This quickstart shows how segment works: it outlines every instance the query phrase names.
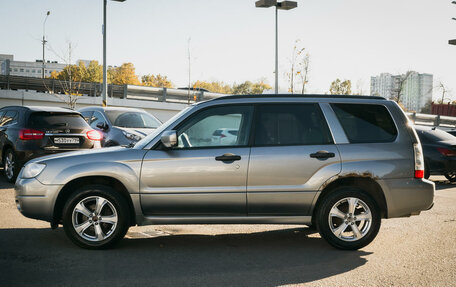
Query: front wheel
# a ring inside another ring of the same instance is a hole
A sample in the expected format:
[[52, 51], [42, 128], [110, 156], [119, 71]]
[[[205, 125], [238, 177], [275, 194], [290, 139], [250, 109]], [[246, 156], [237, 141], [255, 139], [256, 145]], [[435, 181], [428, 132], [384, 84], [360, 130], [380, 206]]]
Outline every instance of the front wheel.
[[376, 236], [379, 230], [381, 223], [381, 218], [378, 206], [372, 198], [358, 189], [354, 188], [343, 187], [335, 190], [323, 198], [316, 215], [317, 226], [321, 236], [329, 243], [338, 249], [351, 250], [355, 250], [363, 247], [369, 244]]
[[451, 182], [456, 182], [456, 172], [448, 172], [443, 175]]
[[89, 249], [104, 249], [112, 246], [123, 238], [128, 230], [130, 221], [128, 205], [122, 196], [109, 187], [101, 185], [89, 185], [81, 188], [73, 193], [65, 205], [63, 212], [63, 221], [64, 229], [68, 237], [78, 246]]

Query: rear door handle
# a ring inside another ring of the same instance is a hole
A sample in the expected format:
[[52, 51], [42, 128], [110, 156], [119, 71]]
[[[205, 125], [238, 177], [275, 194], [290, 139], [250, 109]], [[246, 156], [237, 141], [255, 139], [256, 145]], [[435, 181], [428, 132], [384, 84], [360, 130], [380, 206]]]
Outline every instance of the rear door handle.
[[234, 161], [241, 160], [241, 156], [230, 153], [226, 153], [226, 154], [220, 156], [216, 156], [215, 159], [217, 161], [224, 161], [230, 162]]
[[333, 152], [323, 151], [318, 151], [318, 152], [310, 154], [310, 157], [315, 158], [321, 159], [325, 159], [335, 157], [335, 154]]

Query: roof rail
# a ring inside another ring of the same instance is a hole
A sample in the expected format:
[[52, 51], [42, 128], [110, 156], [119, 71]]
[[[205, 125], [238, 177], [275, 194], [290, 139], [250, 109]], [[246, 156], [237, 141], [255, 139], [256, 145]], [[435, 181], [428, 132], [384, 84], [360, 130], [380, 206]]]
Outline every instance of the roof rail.
[[303, 98], [336, 98], [359, 99], [367, 99], [386, 100], [385, 98], [378, 96], [353, 95], [336, 95], [316, 94], [257, 94], [253, 95], [234, 95], [224, 96], [213, 99], [213, 101], [221, 100], [226, 99], [252, 98], [269, 98], [282, 97]]

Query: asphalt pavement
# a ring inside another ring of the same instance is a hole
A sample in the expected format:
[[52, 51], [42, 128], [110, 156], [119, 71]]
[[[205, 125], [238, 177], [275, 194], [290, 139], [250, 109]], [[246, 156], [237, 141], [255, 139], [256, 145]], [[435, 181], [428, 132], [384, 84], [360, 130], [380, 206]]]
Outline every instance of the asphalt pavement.
[[48, 223], [26, 218], [17, 211], [14, 201], [14, 188], [0, 176], [0, 286], [279, 286], [283, 285], [300, 286], [456, 286], [456, 184], [451, 184], [442, 177], [433, 177], [437, 187], [434, 208], [414, 217], [383, 220], [379, 234], [373, 243], [358, 251], [342, 251], [332, 248], [312, 230], [304, 226], [274, 225], [181, 225], [133, 227], [115, 250], [91, 251], [78, 248], [67, 239], [62, 228], [51, 230]]

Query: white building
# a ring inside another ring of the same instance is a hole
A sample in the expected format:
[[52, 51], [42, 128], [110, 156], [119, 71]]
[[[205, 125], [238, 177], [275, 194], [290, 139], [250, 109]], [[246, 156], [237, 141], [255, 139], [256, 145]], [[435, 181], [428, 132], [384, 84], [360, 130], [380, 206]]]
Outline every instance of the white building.
[[370, 94], [373, 96], [381, 96], [390, 99], [397, 99], [397, 94], [400, 90], [400, 101], [407, 110], [419, 112], [426, 104], [427, 102], [432, 100], [433, 76], [432, 74], [421, 74], [413, 71], [409, 72], [407, 78], [402, 85], [402, 90], [400, 87], [402, 81], [407, 75], [392, 75], [388, 73], [383, 73], [378, 76], [371, 77], [371, 90]]
[[[14, 55], [0, 54], [0, 70], [2, 75], [23, 76], [29, 77], [33, 77], [42, 78], [43, 64], [42, 60], [36, 60], [35, 62], [23, 61], [14, 61]], [[44, 65], [44, 73], [45, 77], [49, 77], [52, 71], [61, 72], [67, 64], [58, 63], [57, 61], [47, 61]]]

